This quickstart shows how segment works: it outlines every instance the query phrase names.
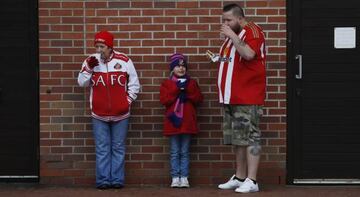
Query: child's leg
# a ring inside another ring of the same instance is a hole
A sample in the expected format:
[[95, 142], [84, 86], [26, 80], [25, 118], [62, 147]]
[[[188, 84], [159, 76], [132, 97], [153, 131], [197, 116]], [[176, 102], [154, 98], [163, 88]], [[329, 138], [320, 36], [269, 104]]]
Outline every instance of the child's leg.
[[171, 167], [170, 171], [172, 178], [179, 177], [180, 177], [180, 149], [181, 151], [180, 144], [180, 135], [173, 135], [169, 137], [170, 143], [170, 167]]
[[191, 135], [189, 134], [182, 134], [181, 137], [181, 143], [180, 160], [180, 176], [183, 177], [188, 177], [189, 175], [189, 167], [190, 159], [189, 152], [191, 139]]

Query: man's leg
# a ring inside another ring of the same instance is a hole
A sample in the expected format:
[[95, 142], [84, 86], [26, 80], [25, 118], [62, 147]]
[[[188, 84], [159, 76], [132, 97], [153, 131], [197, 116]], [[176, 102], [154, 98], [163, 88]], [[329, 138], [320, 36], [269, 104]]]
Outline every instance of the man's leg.
[[261, 133], [259, 129], [259, 119], [261, 112], [261, 107], [257, 106], [243, 106], [241, 108], [243, 116], [242, 127], [244, 128], [245, 140], [249, 144], [246, 149], [247, 165], [248, 170], [247, 177], [248, 177], [240, 187], [235, 190], [235, 192], [245, 193], [254, 192], [259, 192], [259, 187], [256, 180], [257, 178], [257, 172], [259, 164], [260, 159], [261, 147], [260, 145], [261, 143], [260, 139]]
[[247, 160], [246, 146], [235, 146], [236, 162], [236, 177], [240, 179], [245, 179], [247, 176], [246, 172], [247, 168], [247, 164], [246, 160]]
[[247, 154], [247, 158], [248, 174], [248, 178], [253, 179], [251, 180], [256, 180], [257, 178], [257, 172], [260, 159], [260, 157], [261, 147], [258, 145], [254, 145], [252, 146], [248, 146], [246, 150]]

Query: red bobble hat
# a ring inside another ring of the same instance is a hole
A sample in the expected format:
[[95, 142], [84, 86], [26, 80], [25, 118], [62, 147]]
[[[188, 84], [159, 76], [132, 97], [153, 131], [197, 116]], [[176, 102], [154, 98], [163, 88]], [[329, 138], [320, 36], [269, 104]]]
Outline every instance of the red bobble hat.
[[109, 33], [111, 32], [105, 31], [100, 31], [102, 32], [98, 32], [95, 36], [94, 45], [97, 43], [102, 43], [108, 46], [108, 47], [113, 48], [113, 42], [114, 38], [113, 34]]

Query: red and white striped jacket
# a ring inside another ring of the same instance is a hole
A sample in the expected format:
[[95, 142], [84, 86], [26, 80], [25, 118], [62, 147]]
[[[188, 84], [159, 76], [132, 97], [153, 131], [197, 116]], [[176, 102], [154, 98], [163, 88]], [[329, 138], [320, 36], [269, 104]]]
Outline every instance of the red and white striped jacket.
[[93, 70], [88, 67], [86, 60], [82, 63], [82, 68], [78, 76], [78, 84], [82, 87], [91, 87], [90, 92], [90, 106], [92, 113], [92, 117], [101, 120], [109, 122], [110, 121], [118, 121], [126, 118], [130, 116], [130, 105], [137, 97], [137, 93], [139, 92], [140, 86], [137, 74], [134, 66], [130, 58], [128, 58], [125, 54], [115, 51], [114, 50], [108, 62], [104, 62], [100, 57], [100, 54], [93, 54], [89, 56], [95, 56], [99, 62], [99, 66], [95, 66]]
[[266, 55], [265, 52], [265, 41], [264, 34], [260, 27], [252, 23], [248, 23], [239, 34], [239, 38], [245, 42], [255, 53], [255, 57], [251, 60], [246, 60], [240, 56], [233, 44], [231, 39], [227, 38], [220, 49], [220, 58], [218, 78], [219, 101], [224, 104], [253, 105], [263, 105], [265, 98], [266, 79], [265, 66]]

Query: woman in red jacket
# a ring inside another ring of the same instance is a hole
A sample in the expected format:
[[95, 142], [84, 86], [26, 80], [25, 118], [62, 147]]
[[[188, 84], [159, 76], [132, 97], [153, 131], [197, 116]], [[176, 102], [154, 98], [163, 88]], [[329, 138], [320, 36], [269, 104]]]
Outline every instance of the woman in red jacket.
[[171, 71], [169, 79], [165, 80], [161, 85], [160, 90], [160, 101], [166, 108], [163, 133], [165, 136], [169, 136], [170, 140], [170, 159], [172, 182], [170, 187], [189, 187], [189, 183], [187, 178], [189, 174], [189, 148], [192, 134], [197, 134], [198, 130], [197, 126], [195, 105], [199, 103], [203, 100], [203, 97], [196, 81], [192, 79], [186, 74], [187, 68], [187, 62], [185, 57], [182, 54], [176, 53], [171, 56], [171, 62], [169, 66]]

